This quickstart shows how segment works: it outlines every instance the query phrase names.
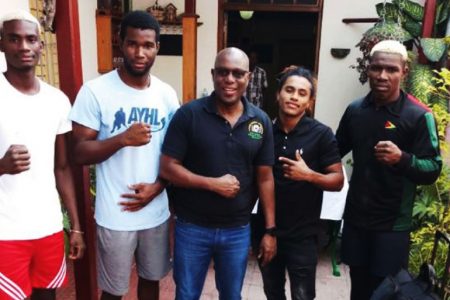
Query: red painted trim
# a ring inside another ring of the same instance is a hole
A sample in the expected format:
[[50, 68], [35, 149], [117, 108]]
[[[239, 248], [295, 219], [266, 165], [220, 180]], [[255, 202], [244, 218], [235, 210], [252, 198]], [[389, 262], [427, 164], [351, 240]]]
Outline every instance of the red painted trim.
[[57, 0], [57, 7], [55, 21], [56, 32], [57, 36], [58, 56], [58, 61], [60, 69], [59, 73], [60, 79], [60, 87], [69, 97], [72, 102], [74, 101], [77, 93], [83, 83], [80, 38], [78, 12], [77, 0]]
[[427, 111], [430, 112], [432, 112], [432, 110], [426, 105], [418, 99], [412, 95], [411, 94], [407, 94], [407, 99], [416, 105], [421, 107]]
[[[425, 3], [424, 11], [424, 15], [422, 29], [422, 33], [421, 37], [428, 38], [432, 37], [433, 33], [436, 14], [436, 9], [437, 5], [436, 0], [427, 0]], [[420, 48], [419, 55], [419, 61], [421, 64], [425, 64], [428, 62], [426, 58], [421, 49]]]
[[[83, 82], [79, 24], [79, 18], [77, 0], [57, 0], [56, 7], [55, 26], [57, 39], [60, 88], [69, 98], [73, 102]], [[89, 195], [89, 178], [87, 168], [74, 165], [73, 165], [76, 194], [78, 201], [78, 211], [81, 227], [85, 234], [84, 236], [87, 247], [86, 252], [82, 260], [78, 260], [74, 264], [75, 275], [76, 293], [77, 300], [97, 300], [97, 285], [95, 247], [96, 235], [94, 219], [92, 215], [91, 201]], [[72, 152], [70, 157], [73, 157]]]
[[191, 14], [195, 15], [196, 13], [196, 0], [185, 0], [185, 14], [187, 14], [191, 15]]
[[427, 38], [432, 37], [433, 33], [434, 26], [436, 13], [436, 7], [437, 5], [436, 0], [427, 0], [425, 4], [424, 10], [424, 14], [422, 30], [422, 37], [423, 37]]

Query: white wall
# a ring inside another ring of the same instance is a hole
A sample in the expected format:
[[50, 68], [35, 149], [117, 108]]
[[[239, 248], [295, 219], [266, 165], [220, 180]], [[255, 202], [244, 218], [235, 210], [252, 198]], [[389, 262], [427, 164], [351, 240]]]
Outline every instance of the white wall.
[[[2, 1], [1, 5], [0, 6], [0, 12], [1, 10], [0, 16], [1, 16], [5, 13], [7, 13], [14, 10], [21, 9], [28, 11], [29, 11], [29, 1], [27, 0], [17, 0], [13, 1]], [[6, 64], [5, 62], [3, 53], [0, 52], [0, 72], [4, 72], [6, 69]]]
[[198, 21], [204, 23], [198, 27], [197, 58], [197, 96], [199, 97], [205, 88], [208, 93], [212, 92], [213, 88], [212, 79], [210, 71], [213, 67], [217, 49], [218, 1], [206, 0], [196, 0], [197, 9], [197, 13], [200, 17]]
[[2, 1], [1, 5], [1, 9], [2, 13], [0, 14], [6, 13], [13, 10], [21, 9], [29, 11], [29, 0], [15, 0], [13, 1]]
[[[343, 18], [367, 18], [377, 17], [375, 6], [380, 0], [341, 0], [337, 1], [333, 0], [325, 0], [323, 11], [321, 39], [319, 63], [318, 82], [318, 92], [316, 104], [315, 117], [335, 130], [346, 107], [352, 100], [363, 95], [368, 92], [368, 84], [362, 86], [358, 80], [359, 74], [349, 66], [356, 64], [356, 58], [361, 55], [359, 49], [355, 46], [361, 38], [363, 33], [375, 24], [371, 23], [356, 23], [346, 24], [342, 22]], [[333, 58], [330, 53], [330, 48], [351, 48], [350, 53], [346, 58], [340, 59]]]
[[83, 80], [87, 81], [97, 77], [101, 74], [98, 73], [97, 55], [96, 24], [95, 13], [97, 5], [97, 1], [87, 0], [78, 0], [79, 21], [80, 27], [81, 52], [82, 58], [82, 68]]
[[[348, 104], [355, 98], [365, 95], [369, 90], [368, 83], [361, 85], [358, 80], [359, 73], [349, 67], [356, 64], [356, 58], [361, 56], [359, 49], [355, 46], [362, 37], [363, 33], [375, 24], [371, 23], [356, 23], [346, 24], [342, 22], [342, 18], [370, 18], [377, 17], [375, 6], [381, 0], [324, 0], [319, 66], [318, 83], [318, 92], [316, 106], [315, 117], [335, 130], [344, 111]], [[351, 52], [346, 58], [342, 59], [333, 58], [330, 53], [330, 48], [350, 48]], [[417, 0], [417, 2], [423, 5], [425, 0]]]

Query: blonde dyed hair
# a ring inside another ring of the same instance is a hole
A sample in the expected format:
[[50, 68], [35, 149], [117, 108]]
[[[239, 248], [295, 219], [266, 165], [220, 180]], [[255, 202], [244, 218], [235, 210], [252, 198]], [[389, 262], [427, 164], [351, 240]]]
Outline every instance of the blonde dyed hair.
[[386, 40], [379, 42], [371, 49], [370, 56], [371, 57], [377, 52], [382, 52], [386, 53], [397, 54], [401, 56], [403, 61], [407, 61], [408, 56], [406, 47], [401, 43], [395, 40]]
[[14, 21], [12, 20], [25, 21], [30, 22], [36, 25], [38, 29], [38, 32], [41, 33], [41, 26], [38, 20], [30, 13], [24, 10], [16, 10], [18, 11], [14, 11], [7, 13], [1, 17], [0, 18], [0, 40], [1, 38], [1, 34], [3, 30], [3, 26], [5, 22]]

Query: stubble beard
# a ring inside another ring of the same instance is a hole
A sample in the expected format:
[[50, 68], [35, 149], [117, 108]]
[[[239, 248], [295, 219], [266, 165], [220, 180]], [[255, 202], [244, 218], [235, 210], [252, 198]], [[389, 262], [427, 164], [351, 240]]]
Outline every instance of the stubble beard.
[[127, 73], [134, 77], [140, 77], [148, 74], [153, 64], [150, 64], [146, 66], [144, 70], [140, 71], [135, 70], [131, 65], [127, 59], [124, 59], [124, 63], [123, 63], [125, 70], [126, 68]]

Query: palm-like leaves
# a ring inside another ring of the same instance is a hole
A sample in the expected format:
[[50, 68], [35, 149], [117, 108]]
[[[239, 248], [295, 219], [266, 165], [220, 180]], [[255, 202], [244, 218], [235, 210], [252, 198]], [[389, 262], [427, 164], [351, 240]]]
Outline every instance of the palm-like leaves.
[[443, 38], [423, 38], [421, 39], [420, 40], [420, 44], [427, 59], [432, 62], [437, 62], [441, 60], [446, 53], [447, 49], [447, 46]]

